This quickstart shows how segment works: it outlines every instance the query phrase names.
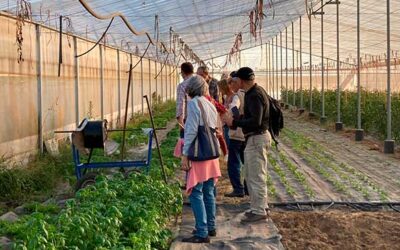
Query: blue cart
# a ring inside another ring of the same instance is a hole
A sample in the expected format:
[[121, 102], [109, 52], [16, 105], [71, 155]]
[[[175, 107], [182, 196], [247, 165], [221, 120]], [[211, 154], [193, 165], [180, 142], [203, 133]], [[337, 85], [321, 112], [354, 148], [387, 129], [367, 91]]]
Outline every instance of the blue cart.
[[[147, 158], [143, 160], [128, 161], [102, 162], [90, 162], [92, 154], [94, 148], [103, 148], [105, 135], [107, 131], [121, 131], [119, 130], [107, 130], [104, 125], [104, 121], [89, 122], [83, 121], [78, 127], [77, 131], [72, 132], [74, 137], [74, 132], [81, 132], [80, 136], [81, 136], [82, 145], [79, 146], [75, 144], [73, 139], [72, 147], [73, 159], [75, 167], [75, 172], [77, 180], [76, 191], [87, 186], [95, 183], [95, 179], [98, 172], [93, 170], [97, 169], [114, 168], [127, 169], [127, 172], [144, 170], [145, 173], [148, 173], [152, 156], [153, 129], [148, 129], [146, 132], [148, 137], [147, 154]], [[89, 150], [89, 155], [86, 163], [82, 162], [81, 161], [80, 153], [78, 147], [82, 149], [83, 147]]]

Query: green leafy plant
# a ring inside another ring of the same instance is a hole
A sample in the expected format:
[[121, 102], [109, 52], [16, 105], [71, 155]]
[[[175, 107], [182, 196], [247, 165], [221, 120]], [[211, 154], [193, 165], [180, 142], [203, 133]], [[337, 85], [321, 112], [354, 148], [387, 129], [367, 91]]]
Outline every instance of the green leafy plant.
[[274, 171], [280, 178], [281, 183], [283, 184], [288, 194], [293, 197], [296, 193], [296, 192], [289, 182], [286, 177], [286, 173], [284, 171], [279, 165], [274, 157], [273, 158], [271, 152], [268, 156], [268, 160], [271, 165], [272, 166]]
[[75, 199], [67, 202], [67, 207], [57, 215], [52, 216], [39, 212], [35, 212], [15, 223], [3, 225], [3, 233], [13, 236], [15, 249], [111, 249], [123, 248], [140, 249], [167, 249], [171, 234], [166, 227], [169, 220], [181, 212], [182, 198], [178, 185], [167, 185], [160, 181], [145, 175], [133, 173], [127, 179], [121, 174], [115, 174], [111, 180], [102, 175], [98, 177], [95, 185], [81, 190], [77, 194]]
[[[370, 92], [362, 89], [361, 96], [361, 108], [362, 128], [367, 132], [377, 136], [378, 138], [382, 139], [386, 137], [386, 129], [387, 125], [386, 112], [386, 92], [377, 92], [379, 91]], [[341, 104], [341, 121], [347, 126], [352, 128], [356, 127], [357, 121], [356, 116], [357, 118], [357, 92], [346, 91], [342, 91], [340, 100]], [[400, 140], [400, 93], [392, 93], [392, 135], [395, 140]], [[337, 109], [336, 90], [325, 90], [325, 115], [327, 116], [328, 120], [334, 122], [337, 118]], [[317, 89], [313, 89], [312, 93], [313, 107], [313, 112], [317, 114], [321, 114], [321, 109], [322, 105], [321, 100], [321, 94]], [[282, 100], [286, 100], [286, 94], [289, 98], [290, 103], [294, 95], [296, 95], [297, 101], [300, 95], [300, 90], [294, 93], [292, 90], [287, 91], [283, 88], [282, 95]], [[303, 89], [304, 108], [309, 109], [310, 105], [310, 92]]]
[[279, 152], [279, 156], [283, 163], [285, 164], [295, 177], [298, 182], [302, 185], [306, 193], [310, 198], [314, 198], [315, 197], [315, 193], [309, 185], [304, 174], [291, 162], [283, 152]]
[[[323, 170], [321, 166], [328, 167], [336, 176], [340, 177], [342, 183], [344, 181], [355, 190], [361, 193], [365, 198], [370, 199], [370, 189], [377, 193], [382, 201], [388, 200], [387, 193], [375, 184], [367, 175], [344, 163], [337, 163], [333, 156], [329, 154], [325, 147], [314, 141], [288, 129], [285, 129], [283, 133], [286, 137], [290, 139], [290, 143], [293, 145], [294, 149], [316, 168], [319, 169], [320, 173], [331, 181], [338, 190], [344, 188], [344, 185], [340, 184], [338, 180], [334, 180], [332, 176]], [[313, 153], [309, 153], [311, 149]]]

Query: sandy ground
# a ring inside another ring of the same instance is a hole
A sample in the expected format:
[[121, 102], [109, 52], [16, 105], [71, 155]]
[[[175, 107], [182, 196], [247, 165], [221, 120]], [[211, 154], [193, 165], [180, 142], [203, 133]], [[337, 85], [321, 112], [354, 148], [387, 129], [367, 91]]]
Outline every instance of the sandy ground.
[[278, 228], [282, 237], [282, 243], [286, 249], [339, 249], [343, 250], [348, 249], [400, 249], [400, 232], [398, 229], [400, 226], [400, 213], [394, 212], [357, 212], [335, 211], [304, 212], [272, 211], [272, 218], [275, 224]]

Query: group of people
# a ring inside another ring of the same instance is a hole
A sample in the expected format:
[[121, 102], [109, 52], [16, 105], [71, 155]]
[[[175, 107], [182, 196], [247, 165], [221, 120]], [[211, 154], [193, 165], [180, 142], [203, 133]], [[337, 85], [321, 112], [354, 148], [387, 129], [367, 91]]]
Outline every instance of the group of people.
[[190, 204], [195, 218], [195, 230], [193, 230], [193, 236], [183, 239], [184, 242], [199, 243], [209, 243], [211, 237], [217, 234], [215, 218], [216, 210], [216, 184], [221, 174], [218, 147], [216, 152], [214, 148], [217, 144], [223, 153], [228, 155], [227, 160], [229, 178], [232, 185], [233, 191], [224, 195], [228, 197], [243, 197], [247, 193], [250, 197], [250, 209], [245, 212], [241, 224], [257, 222], [268, 219], [267, 188], [266, 184], [267, 166], [267, 154], [271, 144], [271, 136], [268, 131], [269, 107], [268, 97], [266, 91], [256, 83], [254, 71], [248, 67], [243, 67], [218, 81], [210, 75], [206, 66], [200, 66], [195, 75], [193, 64], [186, 62], [180, 66], [181, 75], [184, 80], [177, 87], [177, 96], [176, 117], [181, 129], [180, 138], [175, 149], [175, 155], [181, 157], [181, 167], [186, 173], [186, 191], [189, 195]]

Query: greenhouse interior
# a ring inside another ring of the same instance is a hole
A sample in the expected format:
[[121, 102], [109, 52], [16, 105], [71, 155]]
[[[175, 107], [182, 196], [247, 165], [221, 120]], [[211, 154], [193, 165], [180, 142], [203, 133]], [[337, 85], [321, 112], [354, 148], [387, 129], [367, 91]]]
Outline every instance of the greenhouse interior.
[[400, 1], [394, 0], [107, 0], [0, 0], [0, 112], [4, 120], [0, 127], [0, 249], [345, 249], [400, 249], [400, 169], [400, 58]]

